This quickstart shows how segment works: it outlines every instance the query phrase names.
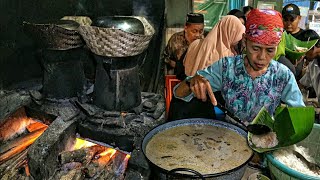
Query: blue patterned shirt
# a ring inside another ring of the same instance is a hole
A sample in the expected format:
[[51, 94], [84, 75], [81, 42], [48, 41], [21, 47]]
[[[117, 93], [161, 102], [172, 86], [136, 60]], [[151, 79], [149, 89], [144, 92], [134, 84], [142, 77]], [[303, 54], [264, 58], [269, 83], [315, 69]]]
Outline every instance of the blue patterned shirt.
[[[245, 68], [242, 56], [236, 56], [234, 57], [226, 57], [221, 59], [204, 70], [200, 70], [196, 73], [207, 79], [210, 83], [213, 91], [221, 91], [222, 95], [226, 102], [226, 105], [229, 110], [243, 121], [251, 122], [255, 117], [263, 106], [267, 109], [270, 114], [273, 114], [277, 106], [279, 106], [282, 101], [289, 106], [305, 106], [303, 100], [302, 96], [294, 76], [290, 70], [284, 65], [276, 61], [272, 60], [267, 70], [264, 74], [253, 79], [247, 72]], [[181, 99], [189, 101], [194, 97], [193, 93]]]

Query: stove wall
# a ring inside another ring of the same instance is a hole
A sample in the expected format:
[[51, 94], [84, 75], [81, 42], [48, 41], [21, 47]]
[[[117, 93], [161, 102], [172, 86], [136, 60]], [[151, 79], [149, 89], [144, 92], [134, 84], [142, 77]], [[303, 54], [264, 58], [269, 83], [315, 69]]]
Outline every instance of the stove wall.
[[[22, 82], [33, 79], [39, 79], [41, 83], [42, 73], [42, 69], [39, 60], [38, 54], [32, 40], [23, 33], [22, 24], [23, 21], [38, 22], [42, 22], [59, 19], [64, 16], [69, 15], [85, 15], [91, 18], [107, 15], [134, 15], [145, 16], [153, 24], [156, 31], [155, 36], [151, 42], [146, 60], [144, 65], [141, 69], [145, 87], [150, 87], [156, 77], [155, 65], [159, 64], [162, 35], [164, 10], [164, 0], [158, 0], [154, 1], [146, 0], [119, 0], [115, 1], [111, 0], [37, 0], [30, 1], [10, 0], [1, 0], [0, 3], [0, 89], [9, 89], [17, 86], [20, 82], [21, 86], [26, 86]], [[89, 55], [84, 52], [82, 60], [84, 60], [86, 75], [89, 77], [94, 74], [94, 59]], [[143, 88], [145, 90], [148, 88]]]

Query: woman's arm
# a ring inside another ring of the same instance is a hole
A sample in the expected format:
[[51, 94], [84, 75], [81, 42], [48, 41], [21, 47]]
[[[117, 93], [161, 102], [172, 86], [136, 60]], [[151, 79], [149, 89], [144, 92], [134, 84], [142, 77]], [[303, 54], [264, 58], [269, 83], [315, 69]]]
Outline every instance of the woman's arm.
[[203, 101], [207, 101], [207, 95], [208, 95], [213, 104], [216, 105], [216, 100], [213, 91], [216, 91], [221, 89], [222, 69], [222, 64], [224, 59], [223, 59], [203, 70], [198, 71], [197, 73], [198, 74], [193, 77], [188, 77], [183, 81], [175, 87], [174, 92], [175, 97], [182, 99], [186, 101], [190, 101], [194, 96]]

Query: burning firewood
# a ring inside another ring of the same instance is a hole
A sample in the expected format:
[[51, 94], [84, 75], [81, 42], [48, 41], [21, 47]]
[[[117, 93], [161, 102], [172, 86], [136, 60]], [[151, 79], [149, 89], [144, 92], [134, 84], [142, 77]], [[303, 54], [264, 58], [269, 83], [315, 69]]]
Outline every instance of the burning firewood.
[[127, 166], [128, 160], [130, 156], [120, 152], [119, 151], [116, 155], [116, 156], [112, 163], [108, 166], [106, 167], [108, 173], [109, 171], [108, 178], [117, 179], [123, 179], [125, 170]]
[[17, 179], [22, 180], [28, 178], [28, 175], [26, 174], [21, 174], [20, 172], [20, 168], [22, 168], [27, 165], [27, 159], [22, 160], [24, 161], [19, 162], [12, 167], [12, 168], [7, 170], [1, 178], [1, 180], [13, 179]]
[[4, 141], [8, 140], [12, 138], [16, 135], [22, 134], [25, 130], [28, 125], [35, 122], [33, 119], [25, 117], [15, 117], [13, 118], [8, 118], [4, 123], [0, 124], [0, 141]]
[[30, 171], [28, 163], [25, 163], [24, 166], [26, 176], [30, 177], [28, 176], [32, 175], [30, 173]]
[[[34, 128], [32, 132], [25, 135], [17, 138], [4, 144], [0, 146], [0, 154], [1, 154], [17, 146], [18, 145], [23, 144], [26, 140], [31, 139], [35, 137], [39, 137], [38, 136], [41, 131], [37, 131], [36, 133], [32, 133], [36, 131], [36, 129], [35, 130]], [[41, 128], [37, 129], [37, 130], [44, 129], [44, 131], [47, 127], [48, 126], [44, 126]], [[42, 134], [41, 132], [40, 136]]]
[[92, 178], [100, 174], [105, 168], [108, 164], [113, 161], [115, 152], [116, 150], [110, 148], [106, 152], [105, 150], [105, 154], [101, 155], [99, 158], [92, 161], [84, 168], [83, 169], [84, 174], [85, 172], [86, 177]]
[[61, 164], [65, 164], [71, 162], [81, 162], [84, 164], [85, 164], [89, 163], [94, 156], [95, 155], [100, 153], [106, 150], [108, 148], [98, 145], [94, 145], [94, 146], [83, 148], [72, 151], [65, 151], [61, 153], [60, 154], [58, 158], [60, 163]]
[[124, 159], [126, 155], [125, 154], [118, 151], [116, 151], [116, 152], [111, 158], [108, 163], [104, 166], [98, 166], [97, 164], [95, 167], [93, 163], [90, 163], [87, 169], [86, 176], [87, 177], [94, 179], [101, 180], [108, 179], [112, 179], [119, 180], [123, 179], [124, 175], [122, 174], [118, 174], [118, 170], [121, 163]]
[[37, 122], [31, 124], [26, 127], [29, 132], [33, 132], [37, 130], [41, 129], [45, 127], [47, 127], [49, 126], [43, 123], [39, 122], [35, 121]]
[[0, 164], [1, 164], [7, 160], [11, 158], [17, 154], [24, 150], [36, 140], [46, 129], [47, 128], [43, 128], [41, 129], [40, 129], [31, 133], [30, 133], [16, 141], [12, 144], [10, 142], [10, 147], [7, 151], [0, 155]]
[[18, 168], [20, 164], [21, 164], [26, 160], [27, 156], [27, 149], [23, 151], [11, 159], [2, 164], [1, 163], [0, 170], [0, 177], [2, 177], [8, 172], [13, 169], [14, 169]]

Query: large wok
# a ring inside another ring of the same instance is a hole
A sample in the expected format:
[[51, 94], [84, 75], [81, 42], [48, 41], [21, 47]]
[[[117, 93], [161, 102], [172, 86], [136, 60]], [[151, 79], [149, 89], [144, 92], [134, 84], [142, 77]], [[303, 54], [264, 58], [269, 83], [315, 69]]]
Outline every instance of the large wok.
[[146, 154], [146, 148], [149, 142], [155, 135], [159, 133], [175, 127], [181, 126], [198, 125], [205, 125], [217, 127], [226, 128], [235, 132], [240, 136], [246, 138], [247, 134], [244, 130], [236, 126], [229, 123], [216, 120], [208, 119], [196, 118], [188, 119], [178, 120], [170, 122], [165, 123], [156, 127], [146, 134], [143, 140], [142, 145], [142, 150], [150, 164], [153, 172], [158, 179], [175, 179], [179, 178], [188, 179], [203, 179], [226, 180], [232, 180], [241, 179], [244, 173], [248, 163], [251, 159], [253, 155], [253, 151], [251, 151], [251, 155], [249, 159], [239, 166], [225, 172], [218, 173], [212, 174], [202, 174], [198, 172], [191, 169], [180, 168], [174, 169], [169, 171], [157, 165], [150, 161], [150, 160]]

